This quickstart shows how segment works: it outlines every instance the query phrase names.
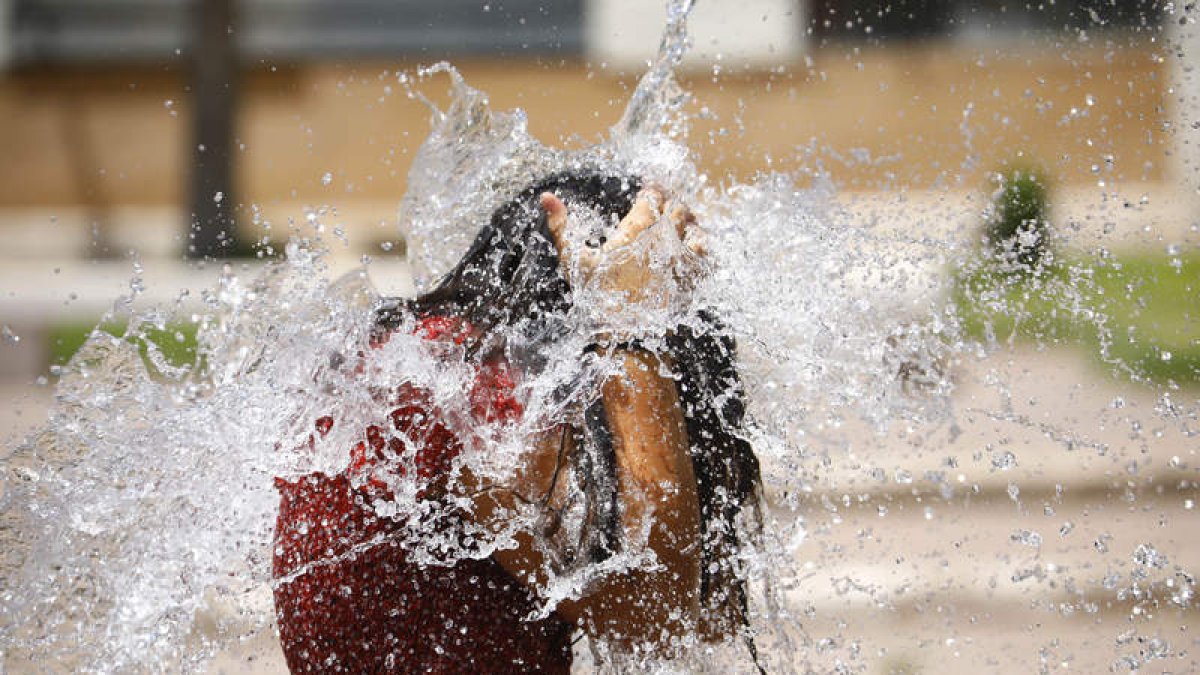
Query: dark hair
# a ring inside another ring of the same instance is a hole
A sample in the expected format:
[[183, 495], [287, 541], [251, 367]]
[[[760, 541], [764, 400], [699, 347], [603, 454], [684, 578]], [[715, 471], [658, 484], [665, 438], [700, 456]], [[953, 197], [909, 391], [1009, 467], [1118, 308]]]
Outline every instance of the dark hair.
[[378, 316], [381, 327], [392, 329], [399, 325], [405, 311], [419, 316], [450, 315], [461, 317], [485, 334], [493, 328], [563, 314], [569, 307], [568, 287], [559, 269], [559, 260], [539, 198], [542, 193], [551, 192], [574, 205], [586, 206], [606, 217], [619, 219], [630, 210], [641, 184], [636, 178], [594, 175], [558, 174], [529, 186], [496, 210], [457, 265], [445, 275], [431, 291], [406, 302], [394, 303], [381, 309]]
[[[381, 330], [395, 329], [408, 311], [419, 316], [461, 316], [485, 335], [500, 326], [537, 325], [543, 332], [570, 308], [570, 295], [538, 196], [547, 191], [574, 205], [585, 205], [614, 222], [629, 212], [642, 182], [634, 177], [568, 173], [555, 175], [528, 187], [496, 210], [459, 263], [429, 292], [410, 301], [385, 303], [376, 316]], [[745, 423], [744, 391], [736, 368], [736, 345], [714, 313], [702, 311], [666, 338], [667, 353], [674, 365], [697, 485], [702, 535], [701, 602], [721, 632], [746, 622], [746, 593], [744, 579], [736, 555], [740, 543], [737, 519], [746, 506], [757, 512], [760, 474], [758, 461], [743, 434]], [[620, 521], [617, 508], [615, 458], [602, 402], [596, 400], [585, 412], [584, 447], [579, 458], [590, 503], [587, 521], [596, 532], [589, 533], [584, 553], [596, 561], [617, 552]]]

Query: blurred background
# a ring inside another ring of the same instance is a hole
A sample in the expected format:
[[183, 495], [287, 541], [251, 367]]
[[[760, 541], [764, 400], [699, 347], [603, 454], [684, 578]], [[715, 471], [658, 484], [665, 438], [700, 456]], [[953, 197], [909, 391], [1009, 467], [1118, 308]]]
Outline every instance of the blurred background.
[[[1138, 537], [1157, 529], [1177, 544], [1172, 564], [1200, 563], [1200, 548], [1181, 534], [1194, 527], [1196, 438], [1168, 434], [1146, 442], [1165, 391], [1195, 406], [1200, 355], [1197, 167], [1200, 81], [1193, 74], [1200, 48], [1191, 7], [1143, 0], [1071, 0], [1043, 3], [941, 0], [701, 0], [691, 23], [694, 47], [680, 76], [693, 98], [689, 143], [713, 185], [727, 184], [773, 170], [833, 182], [837, 200], [857, 218], [916, 240], [957, 241], [984, 236], [1010, 206], [1035, 209], [1021, 220], [1047, 224], [1062, 255], [1119, 259], [1136, 278], [1117, 275], [1099, 287], [1141, 289], [1113, 319], [1129, 331], [1127, 363], [1139, 364], [1133, 379], [1093, 359], [1097, 336], [1064, 327], [1061, 340], [1037, 339], [1013, 324], [1000, 356], [960, 366], [962, 408], [996, 412], [960, 419], [952, 438], [927, 439], [933, 450], [921, 450], [911, 436], [869, 441], [813, 471], [811, 577], [794, 593], [815, 653], [874, 672], [1028, 672], [1063, 668], [1093, 672], [1176, 658], [1168, 670], [1196, 668], [1197, 637], [1182, 609], [1132, 621], [1129, 598], [1103, 586], [1103, 565], [1127, 568]], [[210, 287], [222, 261], [250, 271], [284, 243], [294, 224], [316, 214], [338, 233], [333, 267], [348, 270], [370, 255], [375, 282], [396, 293], [410, 289], [396, 215], [411, 157], [428, 132], [429, 108], [407, 96], [396, 76], [445, 58], [500, 109], [526, 109], [532, 132], [545, 143], [578, 146], [596, 141], [618, 118], [661, 33], [665, 12], [659, 2], [616, 0], [0, 0], [0, 430], [12, 440], [45, 419], [54, 363], [63, 363], [117, 296], [135, 291], [147, 302], [175, 300], [184, 290]], [[975, 496], [937, 502], [945, 517], [931, 529], [928, 512], [948, 455], [961, 450], [979, 465], [967, 478]], [[1112, 453], [1066, 453], [1039, 419], [1051, 411]], [[278, 669], [278, 656], [268, 638], [217, 663], [217, 669]], [[1021, 452], [1022, 502], [1011, 496], [1016, 474], [992, 462], [996, 439]], [[944, 262], [917, 261], [914, 273], [945, 276]], [[1049, 304], [1026, 308], [1034, 323], [1057, 314]], [[867, 485], [865, 474], [879, 468], [895, 479]], [[436, 80], [420, 89], [437, 101], [446, 84]], [[1097, 541], [1122, 555], [1098, 559]], [[1066, 584], [1063, 569], [1090, 570]], [[976, 312], [969, 293], [955, 301]]]

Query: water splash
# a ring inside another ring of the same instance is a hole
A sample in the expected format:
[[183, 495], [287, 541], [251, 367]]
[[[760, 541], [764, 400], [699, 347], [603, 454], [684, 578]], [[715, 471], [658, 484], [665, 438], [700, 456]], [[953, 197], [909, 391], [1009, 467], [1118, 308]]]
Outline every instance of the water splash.
[[[277, 500], [270, 487], [273, 475], [287, 475], [286, 454], [275, 451], [278, 445], [298, 444], [295, 420], [311, 415], [304, 391], [330, 354], [345, 349], [365, 328], [360, 289], [323, 282], [321, 262], [294, 244], [289, 247], [289, 261], [248, 284], [227, 273], [207, 296], [207, 313], [196, 316], [200, 344], [195, 360], [177, 367], [166, 362], [147, 335], [163, 327], [163, 313], [154, 310], [134, 317], [120, 336], [97, 329], [61, 374], [49, 423], [7, 461], [3, 498], [4, 530], [13, 539], [5, 557], [5, 635], [9, 659], [43, 659], [84, 669], [118, 672], [153, 663], [177, 662], [195, 667], [207, 651], [192, 644], [195, 613], [220, 601], [255, 602], [257, 589], [269, 578], [269, 544]], [[238, 630], [266, 626], [270, 620], [259, 611], [249, 623]]]
[[[379, 393], [414, 384], [427, 392], [468, 446], [453, 470], [503, 482], [548, 421], [570, 415], [567, 403], [615, 367], [605, 360], [580, 361], [588, 340], [583, 333], [562, 340], [547, 367], [518, 385], [526, 413], [515, 425], [473, 423], [464, 403], [472, 374], [451, 354], [402, 330], [382, 347], [370, 347], [371, 309], [380, 301], [363, 272], [330, 282], [319, 244], [294, 241], [285, 260], [250, 281], [226, 271], [193, 317], [199, 341], [193, 359], [175, 364], [151, 336], [179, 321], [177, 307], [124, 314], [126, 328], [117, 335], [98, 330], [63, 371], [49, 424], [5, 461], [0, 529], [6, 551], [0, 600], [5, 656], [13, 668], [41, 661], [68, 669], [121, 672], [176, 662], [185, 670], [202, 669], [213, 651], [270, 626], [271, 540], [278, 499], [273, 479], [345, 471], [362, 430], [377, 421]], [[449, 77], [452, 99], [444, 111], [430, 104], [432, 131], [413, 161], [401, 214], [417, 286], [425, 290], [459, 258], [492, 210], [534, 179], [557, 172], [595, 169], [645, 176], [693, 204], [707, 232], [712, 271], [683, 305], [639, 316], [635, 327], [653, 336], [703, 306], [716, 309], [736, 339], [754, 425], [747, 431], [761, 460], [770, 503], [764, 541], [744, 558], [754, 593], [752, 615], [764, 661], [778, 671], [802, 670], [809, 656], [837, 650], [834, 641], [808, 640], [788, 593], [813, 575], [795, 556], [807, 540], [806, 509], [841, 518], [855, 499], [806, 501], [835, 455], [849, 453], [854, 423], [866, 425], [868, 440], [896, 426], [922, 425], [957, 433], [956, 417], [974, 415], [1029, 429], [1064, 447], [1106, 452], [1101, 444], [1009, 410], [952, 409], [953, 365], [1005, 340], [993, 330], [978, 342], [964, 337], [964, 316], [936, 302], [912, 303], [950, 293], [942, 284], [906, 272], [918, 265], [939, 267], [967, 250], [940, 242], [901, 241], [836, 203], [831, 186], [799, 187], [793, 176], [765, 174], [750, 183], [710, 188], [685, 145], [687, 97], [672, 75], [688, 45], [686, 22], [692, 1], [671, 2], [661, 50], [606, 140], [572, 153], [543, 146], [531, 137], [522, 111], [497, 111], [447, 63], [422, 70], [417, 78]], [[517, 512], [501, 531], [465, 525], [469, 547], [441, 532], [414, 527], [402, 534], [415, 559], [430, 564], [490, 555], [538, 516]], [[1145, 607], [1160, 596], [1181, 607], [1193, 605], [1194, 580], [1149, 544], [1138, 544], [1129, 594]], [[1055, 297], [1111, 341], [1104, 317], [1083, 293], [1094, 287], [1084, 265], [1064, 279], [1035, 277], [1034, 289]], [[543, 612], [609, 570], [654, 564], [643, 556], [612, 557], [601, 566], [565, 568], [545, 588]], [[885, 471], [865, 459], [862, 473], [874, 481], [948, 501], [957, 487], [937, 472]], [[391, 498], [376, 505], [381, 515], [429, 514], [418, 477], [380, 474], [356, 478], [386, 482]], [[701, 670], [748, 667], [737, 645], [693, 655], [682, 667]], [[883, 607], [900, 599], [848, 575], [831, 585], [839, 596], [866, 595]], [[1015, 471], [1010, 451], [989, 448], [980, 461], [994, 471]], [[1005, 288], [988, 288], [975, 297], [1020, 317]], [[1035, 530], [1019, 529], [1011, 541], [1039, 551], [1050, 546]], [[582, 291], [574, 299], [580, 325], [599, 301]], [[327, 415], [339, 420], [328, 435], [313, 439], [313, 421]], [[1054, 573], [1039, 564], [1014, 577], [1042, 579]], [[595, 660], [620, 664], [623, 657], [597, 646]], [[1014, 503], [1024, 498], [1016, 483], [1005, 483]], [[959, 264], [965, 276], [975, 272], [977, 261]], [[202, 628], [206, 616], [220, 617], [216, 628]]]
[[563, 163], [563, 155], [541, 145], [528, 133], [526, 115], [521, 111], [498, 112], [491, 109], [485, 94], [470, 87], [453, 67], [443, 62], [419, 71], [421, 79], [443, 72], [451, 78], [451, 103], [444, 112], [417, 92], [407, 74], [399, 76], [412, 96], [424, 100], [432, 111], [431, 132], [416, 154], [408, 175], [408, 190], [401, 204], [400, 217], [417, 288], [423, 290], [452, 267], [466, 250], [482, 223], [501, 202], [547, 169]]
[[621, 119], [613, 129], [612, 138], [620, 142], [633, 143], [646, 137], [659, 135], [666, 128], [676, 128], [684, 122], [681, 116], [682, 106], [688, 96], [674, 83], [674, 72], [691, 45], [687, 29], [687, 19], [695, 4], [695, 0], [671, 0], [667, 5], [667, 22], [657, 55], [647, 72], [643, 75], [629, 101]]

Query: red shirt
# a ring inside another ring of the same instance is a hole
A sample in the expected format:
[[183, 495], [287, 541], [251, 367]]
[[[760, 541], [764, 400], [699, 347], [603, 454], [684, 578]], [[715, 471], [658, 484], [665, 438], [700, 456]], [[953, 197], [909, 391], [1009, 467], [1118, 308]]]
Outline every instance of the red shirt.
[[[348, 476], [383, 461], [387, 435], [380, 426], [371, 426], [352, 450], [348, 473], [332, 476], [314, 472], [295, 481], [275, 480], [281, 495], [274, 550], [275, 604], [284, 654], [291, 672], [352, 673], [503, 673], [526, 672], [569, 673], [573, 625], [554, 614], [540, 621], [523, 620], [538, 607], [536, 597], [492, 559], [461, 559], [452, 566], [419, 566], [408, 561], [406, 550], [388, 536], [401, 533], [405, 523], [376, 515], [368, 504], [380, 497], [383, 486], [369, 482], [356, 488]], [[383, 423], [419, 443], [413, 467], [420, 478], [433, 479], [445, 473], [462, 446], [449, 429], [438, 420], [425, 391], [405, 386], [398, 394], [398, 403]], [[480, 367], [470, 398], [472, 412], [479, 421], [509, 420], [521, 414], [521, 406], [512, 396], [513, 382], [504, 363], [490, 363]], [[461, 324], [441, 317], [421, 320], [417, 332], [430, 339], [463, 339]], [[316, 425], [325, 434], [335, 421], [323, 417]]]

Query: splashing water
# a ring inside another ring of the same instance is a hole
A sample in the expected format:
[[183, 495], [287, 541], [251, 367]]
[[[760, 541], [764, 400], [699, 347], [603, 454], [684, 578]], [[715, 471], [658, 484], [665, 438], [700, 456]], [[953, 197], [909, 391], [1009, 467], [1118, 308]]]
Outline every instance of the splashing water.
[[[225, 273], [197, 316], [198, 349], [183, 366], [168, 360], [155, 337], [178, 319], [171, 307], [136, 313], [124, 307], [108, 318], [127, 320], [120, 336], [97, 330], [61, 374], [49, 423], [5, 462], [0, 529], [4, 544], [3, 655], [12, 667], [44, 661], [68, 670], [127, 672], [177, 662], [185, 670], [202, 670], [214, 652], [271, 626], [271, 545], [278, 499], [274, 479], [345, 471], [361, 430], [377, 422], [380, 392], [414, 385], [426, 391], [467, 446], [452, 468], [451, 481], [466, 471], [503, 484], [533, 439], [615, 365], [602, 359], [579, 361], [588, 341], [584, 333], [561, 340], [516, 389], [526, 411], [518, 421], [474, 424], [466, 404], [473, 374], [447, 348], [401, 330], [381, 347], [370, 348], [373, 311], [380, 301], [364, 271], [330, 282], [319, 241], [297, 240], [287, 246], [287, 258], [251, 281]], [[812, 574], [795, 557], [808, 536], [802, 511], [832, 453], [848, 445], [854, 419], [881, 436], [901, 426], [957, 431], [957, 417], [973, 414], [951, 406], [953, 363], [980, 355], [984, 347], [963, 337], [961, 317], [939, 303], [903, 301], [948, 294], [937, 282], [905, 274], [915, 258], [936, 263], [962, 252], [949, 245], [899, 241], [837, 205], [828, 185], [800, 189], [790, 175], [764, 175], [751, 183], [712, 188], [694, 166], [685, 143], [687, 95], [673, 82], [673, 70], [688, 47], [686, 20], [693, 2], [671, 2], [661, 50], [607, 140], [572, 153], [545, 147], [529, 136], [523, 112], [498, 112], [447, 63], [420, 71], [419, 80], [441, 73], [450, 77], [451, 102], [445, 111], [433, 107], [432, 131], [413, 162], [401, 213], [417, 288], [425, 290], [457, 261], [494, 209], [539, 177], [570, 170], [640, 175], [688, 201], [707, 232], [712, 273], [660, 312], [639, 313], [632, 328], [647, 336], [659, 335], [702, 307], [715, 310], [736, 340], [753, 423], [746, 432], [761, 460], [769, 504], [763, 541], [744, 555], [753, 591], [751, 618], [763, 661], [775, 672], [804, 671], [807, 656], [835, 646], [808, 638], [788, 593]], [[413, 525], [401, 535], [416, 561], [434, 565], [504, 549], [537, 515], [517, 512], [501, 531], [467, 525], [453, 537]], [[1142, 605], [1162, 596], [1183, 609], [1194, 603], [1194, 579], [1151, 544], [1139, 544], [1126, 591]], [[654, 564], [643, 555], [626, 554], [597, 565], [564, 568], [546, 584], [544, 612], [610, 570]], [[419, 476], [373, 475], [387, 484], [391, 498], [374, 506], [380, 514], [434, 517]], [[717, 672], [747, 667], [746, 655], [731, 647], [726, 654], [699, 653], [670, 667]], [[584, 290], [572, 297], [579, 322], [588, 324], [599, 301]], [[993, 448], [982, 461], [998, 472], [1018, 465], [1012, 452]], [[1050, 537], [1021, 529], [1013, 540], [1040, 551]], [[1080, 437], [1037, 426], [1062, 446], [1088, 447]], [[1079, 285], [1047, 281], [1051, 294], [1079, 299]], [[327, 436], [313, 439], [313, 421], [326, 416], [339, 420]], [[1002, 408], [988, 413], [1032, 429], [1038, 425]], [[944, 502], [955, 492], [945, 480], [926, 476]], [[911, 473], [895, 471], [896, 486], [913, 486]], [[875, 593], [873, 601], [889, 606], [899, 598]], [[1103, 313], [1087, 316], [1103, 333]], [[847, 577], [838, 594], [857, 590]], [[1039, 565], [1028, 576], [1052, 574]]]

